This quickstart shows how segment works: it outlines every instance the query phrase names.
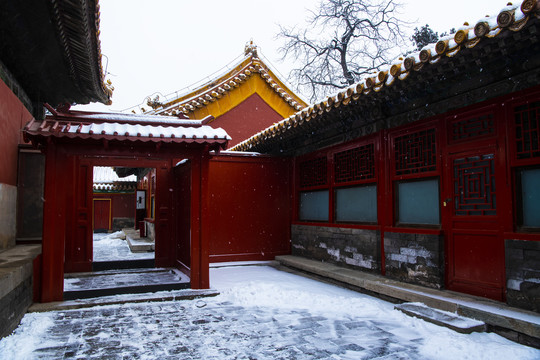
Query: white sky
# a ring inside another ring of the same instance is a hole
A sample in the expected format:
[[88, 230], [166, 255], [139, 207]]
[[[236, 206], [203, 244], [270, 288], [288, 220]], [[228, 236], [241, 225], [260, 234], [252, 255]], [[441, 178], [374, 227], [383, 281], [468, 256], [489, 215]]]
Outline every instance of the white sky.
[[[244, 45], [252, 38], [259, 50], [279, 73], [286, 77], [293, 64], [281, 62], [278, 50], [282, 42], [274, 37], [279, 31], [278, 23], [287, 26], [302, 25], [307, 15], [306, 8], [315, 9], [320, 0], [275, 0], [269, 1], [249, 0], [179, 0], [101, 0], [100, 4], [101, 14], [100, 35], [104, 66], [115, 89], [110, 107], [97, 104], [76, 107], [81, 110], [98, 111], [119, 111], [145, 103], [145, 98], [158, 94], [167, 95], [183, 89], [210, 76], [243, 54]], [[410, 30], [426, 24], [439, 33], [447, 31], [452, 27], [458, 28], [467, 20], [471, 25], [487, 14], [495, 16], [508, 0], [401, 0], [404, 5], [401, 18], [411, 22]]]

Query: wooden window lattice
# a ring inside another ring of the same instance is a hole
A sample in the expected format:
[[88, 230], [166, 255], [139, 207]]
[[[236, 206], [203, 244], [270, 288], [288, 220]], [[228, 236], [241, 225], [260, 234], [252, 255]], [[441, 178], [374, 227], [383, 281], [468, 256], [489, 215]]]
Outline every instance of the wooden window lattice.
[[496, 198], [495, 187], [494, 158], [494, 154], [483, 155], [457, 159], [454, 160], [453, 168], [454, 174], [454, 203], [456, 215], [496, 215]]
[[403, 175], [435, 171], [437, 166], [436, 143], [435, 129], [432, 128], [401, 136], [396, 138], [394, 142], [395, 164], [396, 175]]
[[520, 106], [514, 108], [516, 136], [516, 154], [518, 159], [525, 159], [537, 157], [540, 157], [540, 101], [533, 103]]
[[374, 144], [367, 144], [369, 145], [362, 146], [337, 153], [334, 156], [334, 179], [335, 183], [341, 183], [369, 179], [373, 179], [375, 176]]
[[451, 141], [461, 141], [479, 137], [491, 135], [495, 133], [494, 120], [493, 114], [488, 114], [466, 119], [458, 120], [451, 123]]
[[300, 183], [300, 187], [304, 188], [309, 187], [327, 185], [327, 161], [326, 157], [318, 157], [312, 159], [301, 162], [299, 166]]

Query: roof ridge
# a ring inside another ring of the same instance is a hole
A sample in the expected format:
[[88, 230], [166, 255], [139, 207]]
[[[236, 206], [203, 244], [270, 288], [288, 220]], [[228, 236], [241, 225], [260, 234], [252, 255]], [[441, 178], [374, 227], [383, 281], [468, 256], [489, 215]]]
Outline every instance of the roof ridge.
[[246, 49], [244, 58], [232, 68], [218, 76], [211, 79], [192, 91], [179, 96], [175, 99], [162, 103], [154, 104], [155, 108], [145, 114], [162, 114], [169, 115], [188, 114], [213, 102], [224, 96], [228, 92], [233, 90], [246, 81], [255, 74], [259, 74], [261, 77], [270, 87], [276, 93], [293, 108], [298, 111], [306, 106], [304, 100], [293, 92], [284, 81], [279, 78], [272, 69], [257, 55], [256, 46], [252, 45], [255, 48]]

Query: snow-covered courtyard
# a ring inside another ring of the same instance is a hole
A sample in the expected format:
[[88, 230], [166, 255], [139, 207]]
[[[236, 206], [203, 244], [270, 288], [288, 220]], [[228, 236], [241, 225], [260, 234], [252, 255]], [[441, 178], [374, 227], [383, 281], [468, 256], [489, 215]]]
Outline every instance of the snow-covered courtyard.
[[153, 259], [154, 257], [154, 252], [143, 252], [137, 253], [131, 252], [126, 240], [121, 238], [124, 234], [120, 231], [112, 233], [93, 233], [93, 261], [97, 262], [102, 261], [132, 260]]
[[0, 359], [59, 359], [63, 358], [132, 359], [369, 359], [540, 359], [540, 351], [517, 344], [491, 333], [476, 333], [465, 335], [405, 315], [393, 309], [393, 304], [369, 296], [274, 269], [268, 266], [228, 266], [211, 269], [211, 285], [222, 293], [216, 297], [193, 300], [100, 306], [85, 309], [26, 314], [20, 325], [12, 335], [0, 341]]

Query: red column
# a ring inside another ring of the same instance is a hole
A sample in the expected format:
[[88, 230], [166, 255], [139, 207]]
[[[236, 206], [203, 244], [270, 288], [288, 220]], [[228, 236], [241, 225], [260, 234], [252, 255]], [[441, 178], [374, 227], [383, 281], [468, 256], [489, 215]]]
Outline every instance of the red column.
[[201, 184], [200, 189], [201, 197], [200, 195], [201, 222], [200, 226], [201, 230], [200, 237], [201, 241], [200, 246], [200, 270], [199, 289], [207, 289], [210, 287], [209, 276], [209, 265], [210, 243], [210, 236], [211, 226], [209, 216], [209, 162], [210, 158], [208, 145], [206, 146], [201, 157], [201, 179], [200, 177]]
[[41, 284], [42, 282], [41, 302], [61, 301], [63, 297], [64, 257], [65, 233], [65, 204], [64, 193], [61, 189], [65, 184], [67, 180], [62, 169], [62, 164], [65, 164], [66, 158], [58, 147], [52, 142], [47, 145], [46, 154], [45, 181], [43, 220], [42, 251]]
[[201, 243], [201, 232], [202, 228], [201, 213], [201, 191], [202, 177], [201, 156], [195, 155], [192, 160], [192, 167], [191, 172], [192, 176], [191, 201], [191, 227], [191, 277], [190, 277], [192, 289], [200, 289], [201, 263], [200, 259]]

